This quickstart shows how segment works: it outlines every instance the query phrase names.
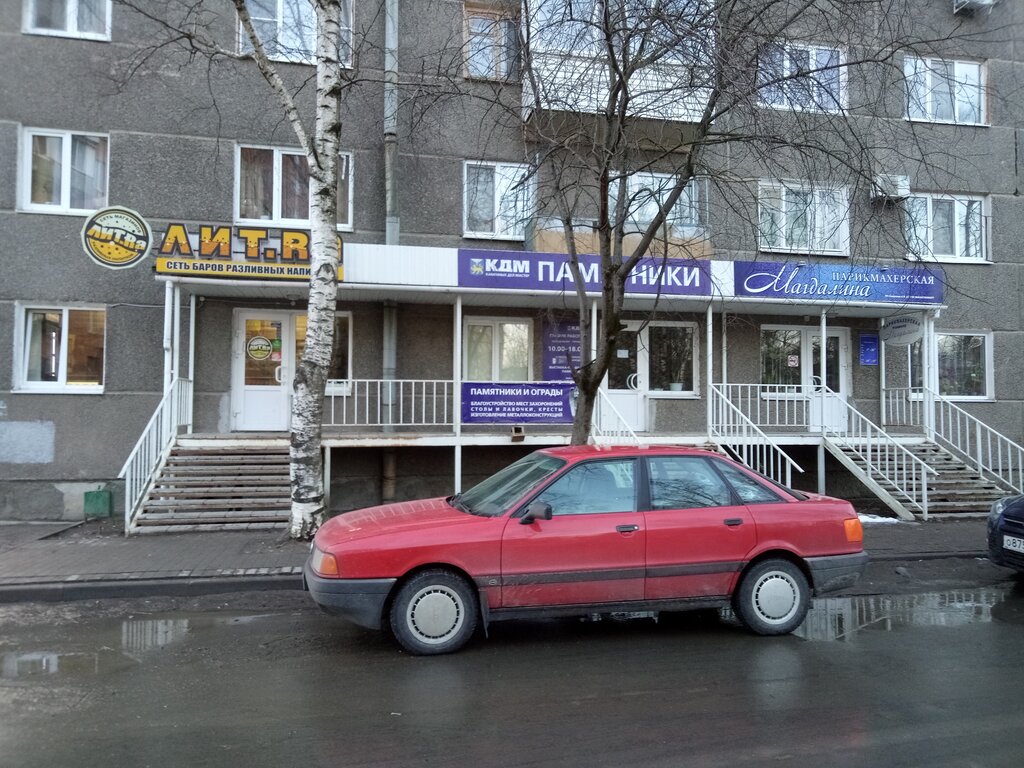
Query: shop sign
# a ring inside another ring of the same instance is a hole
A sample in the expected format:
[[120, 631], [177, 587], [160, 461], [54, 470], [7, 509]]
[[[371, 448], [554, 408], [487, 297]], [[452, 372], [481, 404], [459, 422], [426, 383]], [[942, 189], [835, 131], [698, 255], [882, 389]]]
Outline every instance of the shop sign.
[[887, 319], [881, 329], [880, 336], [883, 342], [891, 346], [906, 346], [915, 342], [922, 338], [923, 332], [923, 320], [917, 315], [904, 315]]
[[[304, 230], [278, 229], [245, 226], [191, 225], [171, 223], [158, 239], [156, 270], [158, 274], [227, 280], [308, 281], [310, 274], [310, 233]], [[338, 280], [343, 280], [342, 253], [342, 239], [337, 240], [339, 252]]]
[[463, 424], [567, 424], [573, 421], [572, 409], [570, 403], [574, 385], [570, 383], [478, 382], [464, 382], [461, 387], [462, 401], [461, 414]]
[[836, 265], [738, 261], [733, 263], [735, 295], [771, 299], [852, 301], [859, 303], [863, 302], [929, 304], [941, 304], [943, 300], [943, 285], [941, 273], [924, 266], [912, 268], [888, 268]]
[[252, 359], [258, 361], [263, 361], [269, 358], [273, 350], [273, 345], [271, 341], [265, 337], [261, 336], [254, 336], [247, 341], [246, 348], [246, 354]]
[[[460, 287], [501, 289], [507, 290], [575, 292], [575, 284], [568, 254], [460, 249], [458, 255], [458, 283]], [[679, 296], [710, 296], [712, 292], [710, 260], [642, 258], [626, 280], [625, 291], [632, 294]], [[599, 255], [584, 254], [578, 256], [579, 267], [588, 293], [600, 292], [603, 284]]]
[[144, 258], [152, 241], [152, 232], [147, 222], [135, 211], [121, 207], [109, 207], [98, 211], [87, 219], [81, 231], [82, 245], [87, 255], [96, 263], [106, 268], [117, 269], [134, 266]]
[[580, 366], [580, 327], [578, 322], [568, 321], [546, 320], [543, 326], [542, 348], [543, 360], [543, 380], [548, 381], [572, 381], [572, 366]]

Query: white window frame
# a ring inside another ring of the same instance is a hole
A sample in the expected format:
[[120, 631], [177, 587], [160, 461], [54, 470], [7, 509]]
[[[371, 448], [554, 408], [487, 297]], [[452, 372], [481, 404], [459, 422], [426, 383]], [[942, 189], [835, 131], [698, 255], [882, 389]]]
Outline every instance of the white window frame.
[[[277, 7], [275, 21], [279, 38], [284, 21], [283, 4], [291, 1], [308, 4], [310, 26], [313, 31], [312, 39], [308, 40], [309, 54], [301, 52], [284, 53], [268, 52], [268, 59], [275, 61], [314, 65], [316, 54], [316, 37], [315, 32], [316, 18], [312, 0], [275, 0]], [[352, 0], [343, 0], [339, 47], [339, 60], [342, 68], [352, 67], [353, 35]], [[243, 54], [251, 53], [251, 43], [243, 27], [238, 23], [238, 51]]]
[[[846, 187], [831, 187], [819, 186], [797, 181], [760, 180], [758, 186], [758, 231], [759, 251], [766, 252], [797, 253], [815, 255], [848, 256], [850, 249], [849, 237], [850, 223], [850, 212], [848, 191]], [[809, 227], [809, 244], [805, 247], [795, 246], [788, 241], [788, 216], [790, 209], [789, 196], [793, 193], [811, 193], [813, 197]], [[774, 245], [766, 241], [766, 234], [762, 226], [766, 192], [780, 193], [782, 221], [782, 244]], [[830, 234], [821, 212], [822, 201], [826, 195], [839, 195], [840, 199], [838, 204], [843, 211], [835, 233], [838, 239], [838, 248], [821, 247]]]
[[[534, 214], [533, 205], [534, 199], [532, 178], [526, 178], [522, 192], [526, 209], [522, 211], [518, 221], [506, 221], [501, 215], [501, 198], [516, 186], [516, 182], [500, 184], [502, 169], [528, 177], [531, 172], [529, 164], [468, 160], [463, 162], [463, 238], [501, 240], [524, 242], [526, 238], [527, 220]], [[494, 170], [494, 231], [477, 231], [469, 229], [469, 203], [468, 198], [469, 188], [468, 177], [470, 167], [488, 167]]]
[[[464, 72], [465, 78], [494, 81], [510, 81], [518, 79], [520, 69], [518, 35], [518, 18], [496, 7], [480, 3], [468, 2], [464, 6], [464, 29], [465, 51]], [[486, 20], [491, 26], [489, 30], [492, 71], [486, 74], [471, 72], [470, 61], [472, 53], [471, 43], [473, 36], [470, 23], [475, 19]], [[510, 25], [517, 35], [515, 48], [510, 50], [507, 37]]]
[[[462, 381], [478, 381], [467, 376], [469, 366], [468, 351], [469, 326], [488, 326], [492, 328], [492, 338], [496, 341], [499, 337], [501, 324], [507, 324], [526, 325], [528, 337], [527, 352], [527, 366], [528, 370], [526, 381], [534, 382], [534, 324], [532, 318], [524, 317], [500, 317], [485, 315], [472, 315], [463, 317], [462, 350]], [[500, 343], [494, 343], [492, 347], [491, 371], [492, 377], [485, 382], [497, 382], [502, 381], [494, 375], [500, 370], [500, 355], [501, 347]]]
[[[680, 238], [695, 238], [707, 234], [709, 213], [708, 202], [709, 179], [705, 176], [693, 176], [674, 206], [666, 215], [665, 223], [669, 225], [672, 236]], [[657, 203], [660, 207], [662, 195], [667, 196], [676, 177], [671, 174], [648, 172], [635, 172], [626, 179], [627, 194], [632, 204], [634, 215], [628, 215], [624, 223], [625, 232], [645, 232], [652, 219], [640, 219], [636, 217], [638, 204], [633, 198], [643, 189], [650, 189], [652, 193], [647, 204]], [[614, 211], [614, 196], [611, 205]], [[697, 223], [692, 223], [694, 215]]]
[[[989, 248], [991, 224], [990, 207], [990, 200], [987, 196], [934, 194], [915, 191], [903, 204], [904, 231], [908, 247], [907, 260], [970, 263], [990, 263]], [[954, 232], [954, 254], [935, 254], [932, 233], [933, 210], [935, 201], [948, 201], [953, 203], [956, 220]], [[966, 253], [966, 230], [961, 227], [961, 217], [968, 203], [979, 203], [981, 220], [980, 233], [981, 242], [979, 256], [971, 256]], [[918, 239], [918, 231], [910, 235], [909, 230], [911, 212], [910, 207], [913, 200], [924, 200], [926, 205], [924, 228], [927, 239]], [[921, 253], [915, 252], [913, 245], [920, 240], [925, 247]]]
[[[637, 339], [639, 346], [637, 359], [638, 363], [638, 386], [645, 390], [649, 399], [700, 399], [701, 386], [700, 375], [701, 369], [700, 336], [697, 322], [689, 321], [650, 321], [643, 328]], [[674, 327], [690, 328], [692, 340], [692, 388], [678, 391], [651, 389], [652, 371], [652, 344], [650, 338], [650, 329], [655, 327], [667, 328]]]
[[[790, 42], [782, 42], [777, 44], [783, 55], [781, 80], [758, 87], [758, 99], [760, 106], [774, 109], [837, 114], [843, 112], [847, 107], [847, 85], [846, 54], [843, 48], [836, 46], [818, 45]], [[808, 106], [796, 102], [794, 93], [801, 85], [803, 81], [794, 68], [792, 54], [795, 51], [807, 52], [814, 63], [807, 76], [813, 81], [814, 96], [814, 104]], [[834, 68], [838, 83], [838, 94], [830, 94], [819, 81], [820, 75], [829, 71], [818, 64], [818, 58], [820, 53], [835, 54], [837, 58]], [[773, 88], [778, 90], [779, 98], [776, 102], [765, 98], [767, 90]], [[761, 58], [767, 54], [764, 50], [758, 60], [758, 80], [767, 63]]]
[[[63, 215], [87, 215], [95, 212], [96, 208], [75, 208], [70, 206], [72, 166], [72, 141], [74, 137], [104, 138], [108, 144], [103, 182], [104, 186], [104, 202], [98, 207], [103, 208], [109, 200], [110, 138], [108, 134], [79, 131], [67, 131], [33, 128], [24, 128], [21, 135], [21, 191], [20, 210], [37, 213], [49, 213]], [[61, 139], [61, 200], [56, 203], [32, 203], [33, 141], [34, 136], [41, 136]]]
[[[67, 341], [69, 311], [77, 310], [88, 311], [102, 311], [109, 322], [109, 314], [106, 306], [94, 304], [57, 304], [42, 302], [31, 302], [17, 301], [15, 305], [15, 338], [13, 359], [14, 363], [13, 390], [17, 392], [59, 394], [103, 394], [107, 380], [109, 324], [105, 321], [104, 338], [103, 385], [67, 384], [67, 357], [70, 346]], [[28, 376], [28, 357], [30, 346], [27, 336], [29, 329], [27, 318], [28, 312], [58, 312], [62, 314], [61, 329], [62, 333], [58, 381], [54, 382], [29, 381]]]
[[[935, 366], [931, 372], [925, 385], [946, 400], [968, 402], [990, 402], [995, 401], [994, 381], [994, 350], [993, 343], [994, 335], [991, 330], [956, 329], [952, 330], [934, 331], [935, 344], [932, 350]], [[939, 383], [939, 359], [938, 340], [939, 336], [975, 336], [982, 337], [985, 342], [985, 395], [944, 395], [940, 392]], [[911, 385], [915, 386], [912, 376], [912, 353], [913, 345], [908, 345], [907, 358], [908, 370], [911, 376]], [[920, 342], [922, 347], [925, 342], [924, 337]], [[922, 382], [924, 378], [924, 373], [922, 369]]]
[[111, 41], [112, 0], [105, 0], [102, 4], [105, 8], [105, 18], [104, 31], [99, 33], [91, 32], [81, 32], [77, 30], [77, 11], [80, 0], [67, 0], [65, 15], [66, 28], [57, 30], [32, 26], [32, 20], [35, 15], [36, 0], [23, 0], [22, 32], [26, 34], [52, 36], [101, 41]]
[[[906, 56], [904, 60], [905, 94], [906, 103], [905, 112], [905, 119], [912, 122], [922, 122], [982, 126], [987, 125], [987, 69], [984, 63], [973, 61]], [[958, 89], [971, 84], [967, 72], [977, 72], [977, 87], [978, 99], [977, 108], [978, 120], [961, 119], [957, 94]], [[947, 65], [953, 66], [953, 80], [948, 84], [951, 92], [953, 117], [949, 119], [936, 117], [936, 94], [939, 81], [950, 82], [937, 71]], [[923, 74], [925, 91], [922, 99], [912, 99], [911, 92], [918, 70]], [[925, 115], [912, 115], [912, 105], [915, 100], [923, 104]]]
[[[236, 223], [249, 226], [274, 227], [288, 227], [306, 229], [310, 228], [310, 215], [303, 219], [287, 218], [281, 217], [282, 201], [281, 192], [282, 170], [282, 156], [287, 155], [306, 157], [302, 149], [252, 144], [235, 144], [234, 194], [233, 215]], [[265, 150], [274, 152], [272, 215], [270, 219], [242, 218], [241, 213], [241, 158], [243, 149]], [[349, 152], [340, 152], [339, 157], [339, 173], [344, 162], [348, 172], [348, 188], [347, 223], [337, 225], [337, 231], [348, 232], [353, 231], [353, 203], [354, 181], [353, 154]], [[310, 205], [312, 205], [312, 194], [310, 194]]]

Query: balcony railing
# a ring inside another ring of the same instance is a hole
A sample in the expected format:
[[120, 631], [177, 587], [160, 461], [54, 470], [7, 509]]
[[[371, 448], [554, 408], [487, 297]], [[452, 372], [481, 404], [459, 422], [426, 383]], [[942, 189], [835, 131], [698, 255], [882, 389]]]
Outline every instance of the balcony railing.
[[728, 398], [720, 385], [712, 385], [710, 389], [712, 400], [712, 420], [709, 426], [709, 436], [728, 449], [743, 463], [782, 484], [787, 486], [791, 485], [793, 469], [802, 473], [803, 469], [734, 404]]
[[454, 385], [452, 380], [407, 379], [355, 379], [341, 381], [333, 380], [328, 382], [324, 406], [324, 427], [380, 427], [401, 428], [454, 427], [453, 393]]

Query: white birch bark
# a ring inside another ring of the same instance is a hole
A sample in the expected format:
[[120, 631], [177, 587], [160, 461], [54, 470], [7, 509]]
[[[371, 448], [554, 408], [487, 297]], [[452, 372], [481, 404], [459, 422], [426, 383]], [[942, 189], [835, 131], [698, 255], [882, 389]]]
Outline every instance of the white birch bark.
[[324, 395], [333, 349], [338, 267], [340, 252], [337, 230], [337, 189], [341, 126], [340, 112], [342, 88], [340, 53], [342, 0], [313, 0], [316, 12], [316, 109], [312, 137], [307, 131], [294, 102], [277, 73], [254, 29], [244, 0], [233, 0], [243, 28], [253, 45], [253, 55], [261, 72], [279, 99], [309, 162], [311, 207], [310, 278], [306, 344], [294, 378], [291, 423], [290, 459], [291, 503], [290, 537], [310, 539], [325, 515], [321, 447]]

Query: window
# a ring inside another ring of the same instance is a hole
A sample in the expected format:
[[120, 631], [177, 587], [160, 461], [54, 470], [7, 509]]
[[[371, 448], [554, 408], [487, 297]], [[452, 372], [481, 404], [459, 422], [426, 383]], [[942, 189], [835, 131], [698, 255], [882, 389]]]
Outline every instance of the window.
[[636, 508], [634, 459], [617, 461], [590, 462], [573, 467], [540, 493], [534, 501], [551, 505], [553, 516], [587, 514], [634, 512]]
[[465, 321], [464, 379], [468, 381], [532, 381], [532, 322], [527, 320], [479, 318], [472, 318]]
[[763, 182], [758, 187], [760, 246], [762, 250], [839, 255], [848, 255], [848, 211], [846, 190]]
[[[254, 28], [270, 59], [311, 64], [314, 60], [316, 48], [316, 17], [312, 0], [246, 0]], [[351, 0], [343, 0], [339, 58], [343, 66], [351, 66], [352, 36], [352, 11]], [[253, 49], [245, 29], [239, 28], [240, 50], [244, 53], [251, 53]]]
[[45, 307], [27, 307], [19, 317], [23, 324], [20, 373], [20, 388], [26, 390], [92, 392], [101, 392], [104, 382], [105, 336], [106, 310], [100, 309]]
[[[238, 152], [236, 187], [236, 219], [243, 222], [262, 223], [269, 221], [304, 226], [308, 226], [310, 214], [310, 201], [308, 165], [304, 153], [272, 148], [252, 147], [239, 147]], [[352, 228], [352, 157], [348, 154], [341, 154], [338, 165], [338, 227], [345, 229]]]
[[519, 44], [518, 23], [516, 19], [501, 16], [493, 10], [466, 4], [466, 70], [469, 77], [502, 80], [516, 78], [519, 74]]
[[26, 0], [24, 26], [24, 31], [33, 34], [41, 34], [101, 40], [110, 40], [111, 0]]
[[[974, 332], [936, 333], [937, 372], [929, 386], [936, 387], [939, 395], [960, 399], [987, 399], [991, 397], [992, 387], [991, 377], [992, 365], [992, 353], [991, 334]], [[909, 347], [911, 385], [917, 387], [923, 386], [923, 366], [921, 356], [923, 342], [919, 340]]]
[[987, 259], [985, 200], [980, 197], [962, 197], [916, 194], [905, 201], [904, 208], [904, 227], [910, 257], [924, 259], [958, 259], [983, 261]]
[[731, 506], [735, 503], [731, 491], [722, 478], [704, 458], [689, 456], [663, 456], [650, 458], [648, 464], [650, 476], [651, 507], [655, 510], [704, 508], [708, 507]]
[[904, 61], [904, 70], [907, 87], [907, 119], [964, 124], [983, 124], [985, 117], [984, 88], [984, 72], [981, 63], [907, 57]]
[[725, 477], [743, 504], [777, 503], [784, 500], [781, 496], [738, 468], [723, 461], [714, 460], [714, 465]]
[[[820, 329], [811, 326], [801, 327], [780, 327], [762, 326], [760, 340], [761, 373], [759, 382], [768, 389], [768, 394], [792, 394], [820, 387], [821, 356]], [[847, 374], [849, 338], [847, 329], [834, 329], [826, 332], [827, 339], [825, 351], [826, 385], [832, 392], [842, 393], [849, 385], [845, 383]]]
[[695, 393], [695, 364], [694, 359], [695, 337], [695, 326], [689, 325], [651, 323], [648, 328], [649, 357], [648, 357], [650, 389], [686, 392]]
[[549, 50], [569, 53], [586, 54], [589, 48], [595, 44], [597, 39], [598, 23], [596, 16], [598, 10], [596, 0], [533, 0], [530, 22], [530, 37], [533, 47], [538, 50]]
[[464, 191], [464, 237], [515, 240], [525, 240], [526, 221], [532, 212], [532, 192], [529, 166], [518, 164], [467, 162], [465, 166]]
[[835, 112], [842, 110], [844, 98], [840, 51], [836, 48], [786, 44], [773, 44], [766, 47], [760, 54], [758, 66], [758, 87], [759, 99], [763, 105], [790, 109]]
[[[675, 177], [667, 174], [635, 173], [628, 177], [626, 183], [628, 199], [624, 225], [627, 232], [644, 232], [654, 218], [669, 195], [675, 182]], [[693, 237], [703, 233], [707, 223], [707, 177], [691, 178], [672, 210], [668, 212], [666, 222], [675, 237]]]
[[107, 136], [29, 129], [24, 134], [23, 206], [24, 210], [85, 213], [104, 207], [107, 201], [108, 141]]

